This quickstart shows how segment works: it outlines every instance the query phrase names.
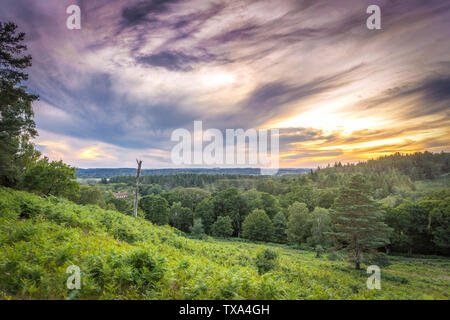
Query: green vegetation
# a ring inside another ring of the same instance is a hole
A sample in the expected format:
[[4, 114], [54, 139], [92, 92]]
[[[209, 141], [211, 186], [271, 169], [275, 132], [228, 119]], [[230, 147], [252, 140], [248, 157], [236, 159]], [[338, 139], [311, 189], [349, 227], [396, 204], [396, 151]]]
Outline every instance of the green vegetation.
[[33, 114], [32, 103], [38, 99], [38, 96], [27, 92], [23, 82], [28, 79], [28, 75], [23, 70], [31, 66], [31, 55], [23, 55], [27, 48], [23, 43], [25, 33], [17, 33], [17, 25], [11, 22], [7, 23], [0, 22], [0, 185], [4, 185], [12, 187], [16, 187], [20, 184], [25, 170], [40, 157], [40, 153], [34, 149], [31, 139], [37, 136]]
[[359, 174], [352, 176], [348, 186], [344, 187], [339, 197], [335, 200], [333, 208], [334, 232], [331, 232], [331, 236], [337, 240], [338, 244], [346, 250], [350, 251], [351, 260], [354, 261], [356, 269], [360, 269], [360, 264], [365, 254], [375, 251], [379, 248], [389, 244], [389, 235], [391, 231], [384, 222], [383, 217], [379, 211], [379, 205], [367, 195], [368, 186], [364, 183], [364, 175]]
[[[450, 299], [450, 259], [433, 256], [389, 257], [390, 265], [382, 269], [382, 290], [366, 290], [367, 275], [364, 270], [353, 270], [339, 256], [333, 261], [324, 258], [316, 258], [314, 252], [297, 250], [283, 245], [268, 244], [264, 245], [244, 242], [208, 239], [198, 240], [185, 238], [169, 226], [156, 226], [142, 218], [134, 218], [115, 211], [108, 211], [95, 206], [81, 206], [67, 200], [53, 197], [41, 198], [28, 193], [0, 188], [0, 296], [4, 299], [14, 298], [33, 299]], [[71, 291], [66, 288], [66, 268], [73, 264], [81, 267], [81, 290]]]
[[244, 221], [242, 226], [243, 230], [243, 237], [252, 240], [267, 241], [271, 241], [273, 237], [273, 226], [272, 222], [269, 217], [264, 210], [260, 209], [255, 209], [246, 217]]
[[219, 216], [216, 221], [211, 227], [211, 233], [213, 236], [220, 237], [229, 237], [231, 236], [233, 232], [232, 221], [230, 217], [226, 216]]
[[[76, 180], [76, 168], [41, 156], [30, 141], [37, 135], [31, 103], [38, 98], [22, 85], [28, 76], [22, 71], [31, 65], [31, 57], [22, 55], [26, 48], [22, 43], [24, 36], [13, 23], [0, 24], [0, 298], [73, 299], [448, 299], [450, 294], [450, 260], [443, 256], [450, 256], [450, 154], [425, 152], [408, 155], [397, 154], [364, 163], [344, 165], [340, 163], [301, 174], [302, 169], [284, 169], [280, 171], [288, 174], [272, 177], [254, 175], [256, 169], [210, 169], [216, 174], [202, 174], [206, 169], [186, 169], [184, 173], [146, 175], [141, 178], [137, 217], [133, 216], [133, 196], [136, 180], [131, 176], [110, 177], [114, 170], [106, 169], [100, 177], [101, 168], [81, 186]], [[359, 269], [368, 264], [382, 265], [382, 290], [366, 290], [366, 273]], [[82, 269], [82, 289], [77, 291], [68, 291], [66, 270], [73, 264]], [[113, 192], [127, 192], [130, 197], [117, 198]], [[346, 261], [341, 248], [351, 253]], [[131, 169], [119, 169], [121, 175]], [[434, 255], [422, 257], [413, 254]]]

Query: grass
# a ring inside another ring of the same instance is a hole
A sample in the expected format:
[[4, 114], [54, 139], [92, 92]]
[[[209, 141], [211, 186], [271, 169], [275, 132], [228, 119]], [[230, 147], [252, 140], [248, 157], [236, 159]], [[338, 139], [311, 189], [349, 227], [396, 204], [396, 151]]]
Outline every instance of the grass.
[[[367, 290], [366, 285], [367, 273], [363, 270], [353, 270], [347, 262], [339, 259], [332, 261], [325, 258], [316, 258], [314, 252], [300, 250], [284, 245], [256, 243], [242, 241], [208, 238], [204, 240], [189, 239], [170, 227], [158, 227], [141, 218], [135, 219], [117, 212], [104, 210], [94, 206], [80, 206], [63, 199], [53, 198], [44, 199], [27, 193], [0, 188], [0, 299], [446, 299], [450, 299], [450, 259], [443, 257], [410, 257], [390, 256], [391, 266], [382, 268], [381, 281], [382, 290]], [[267, 273], [259, 274], [255, 262], [258, 252], [269, 247], [278, 253], [275, 268]], [[81, 268], [81, 289], [72, 291], [66, 288], [67, 267], [74, 264]]]

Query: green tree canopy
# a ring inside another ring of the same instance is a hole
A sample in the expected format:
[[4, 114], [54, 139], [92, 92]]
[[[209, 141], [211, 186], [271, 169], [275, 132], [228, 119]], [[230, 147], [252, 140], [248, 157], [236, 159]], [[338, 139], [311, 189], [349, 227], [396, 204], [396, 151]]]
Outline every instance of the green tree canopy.
[[280, 212], [275, 215], [273, 219], [274, 233], [274, 240], [278, 242], [285, 242], [287, 237], [287, 220], [285, 216], [282, 212]]
[[192, 235], [197, 238], [201, 238], [204, 234], [204, 230], [203, 225], [201, 219], [195, 219], [192, 226], [189, 228]]
[[79, 194], [76, 200], [77, 203], [80, 204], [86, 205], [87, 204], [97, 205], [101, 207], [102, 208], [106, 208], [106, 204], [104, 195], [101, 189], [97, 186], [81, 185], [80, 187]]
[[233, 233], [232, 221], [230, 217], [226, 216], [219, 216], [216, 221], [211, 227], [211, 233], [213, 236], [220, 237], [230, 237]]
[[215, 222], [216, 218], [214, 210], [214, 206], [213, 201], [211, 198], [207, 198], [203, 200], [196, 206], [196, 208], [194, 214], [194, 219], [201, 219], [206, 233], [211, 235], [211, 227], [214, 222]]
[[306, 204], [298, 202], [294, 202], [288, 209], [288, 216], [287, 233], [289, 242], [300, 244], [307, 241], [306, 240], [309, 231], [308, 224], [308, 208]]
[[215, 215], [218, 216], [228, 216], [232, 219], [234, 232], [239, 238], [241, 231], [241, 226], [244, 219], [248, 212], [248, 207], [244, 197], [242, 195], [236, 187], [230, 187], [225, 190], [221, 191], [214, 195], [213, 200]]
[[142, 197], [139, 201], [139, 206], [144, 212], [147, 219], [154, 223], [158, 225], [163, 225], [168, 224], [169, 220], [169, 213], [168, 215], [169, 208], [168, 201], [161, 196], [157, 195], [150, 195]]
[[171, 206], [169, 214], [169, 221], [172, 226], [184, 232], [189, 232], [190, 227], [193, 225], [193, 216], [192, 211], [188, 208], [182, 207], [180, 202], [176, 202]]
[[243, 237], [252, 240], [267, 241], [271, 241], [273, 237], [273, 226], [272, 222], [269, 217], [264, 210], [260, 209], [255, 209], [246, 217], [242, 225], [242, 233]]
[[308, 226], [310, 230], [310, 235], [307, 240], [308, 244], [313, 247], [319, 246], [319, 248], [327, 247], [331, 246], [332, 242], [328, 234], [331, 230], [331, 218], [329, 213], [327, 209], [317, 207], [308, 215]]
[[25, 171], [22, 183], [24, 189], [38, 194], [47, 196], [50, 195], [67, 197], [72, 199], [76, 197], [79, 189], [79, 185], [76, 181], [76, 168], [70, 166], [65, 164], [61, 161], [50, 161], [46, 156], [35, 163]]

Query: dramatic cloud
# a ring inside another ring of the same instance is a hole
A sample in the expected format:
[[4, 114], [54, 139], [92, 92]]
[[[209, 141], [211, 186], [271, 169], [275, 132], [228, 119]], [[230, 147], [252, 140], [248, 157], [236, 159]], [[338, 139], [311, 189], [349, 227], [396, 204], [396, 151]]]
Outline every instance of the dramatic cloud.
[[[313, 167], [337, 161], [359, 161], [394, 152], [437, 151], [450, 150], [450, 44], [448, 40], [450, 25], [450, 2], [438, 0], [381, 0], [376, 2], [381, 8], [382, 30], [370, 30], [366, 28], [367, 8], [374, 1], [292, 0], [272, 1], [144, 0], [49, 0], [45, 1], [18, 0], [2, 3], [0, 21], [14, 20], [27, 35], [26, 41], [33, 60], [28, 88], [42, 97], [35, 107], [36, 120], [40, 136], [35, 142], [45, 154], [81, 167], [131, 167], [136, 156], [144, 158], [146, 167], [170, 167], [171, 133], [176, 127], [192, 130], [193, 120], [203, 120], [203, 129], [280, 128], [280, 164], [285, 167]], [[75, 2], [82, 8], [82, 30], [66, 29], [66, 8]]]

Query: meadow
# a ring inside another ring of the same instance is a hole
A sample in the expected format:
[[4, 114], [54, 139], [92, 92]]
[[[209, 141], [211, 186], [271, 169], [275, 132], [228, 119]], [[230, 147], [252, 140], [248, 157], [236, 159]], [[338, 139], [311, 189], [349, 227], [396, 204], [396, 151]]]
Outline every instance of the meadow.
[[[97, 206], [81, 206], [62, 198], [52, 197], [43, 198], [26, 192], [0, 187], [0, 299], [445, 299], [450, 299], [450, 258], [435, 256], [388, 256], [390, 265], [381, 268], [381, 290], [369, 290], [366, 286], [367, 274], [363, 265], [362, 270], [356, 270], [338, 254], [325, 253], [320, 258], [313, 252], [286, 245], [207, 237], [200, 240], [190, 238], [180, 231], [169, 226], [157, 226], [142, 218], [134, 218], [115, 211], [101, 209]], [[81, 290], [67, 290], [66, 282], [69, 275], [65, 271], [72, 264], [81, 268]], [[258, 256], [266, 251], [276, 252], [269, 268], [261, 272], [258, 263]]]

